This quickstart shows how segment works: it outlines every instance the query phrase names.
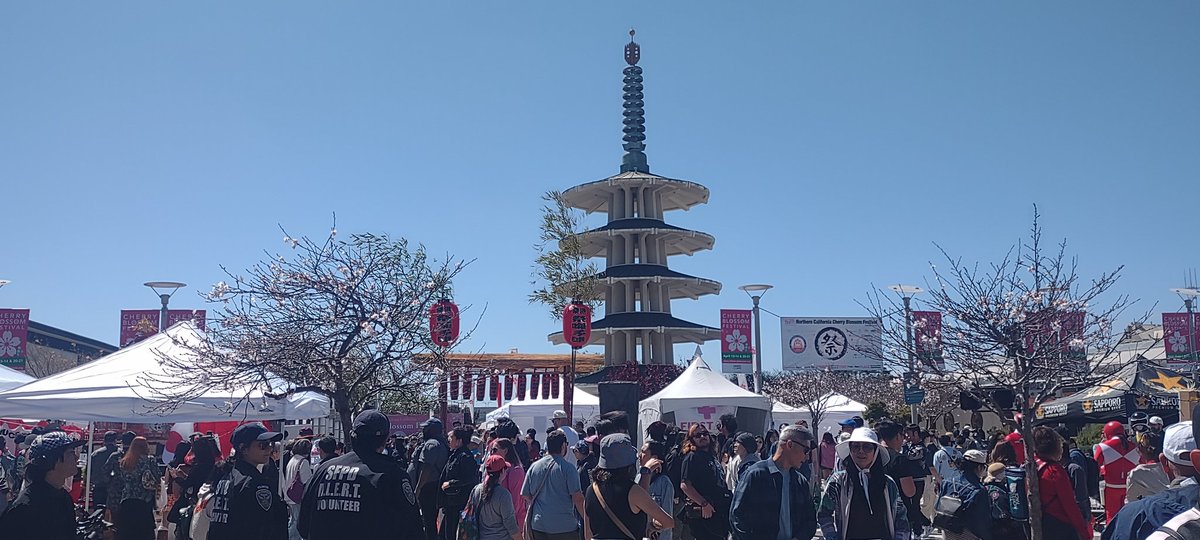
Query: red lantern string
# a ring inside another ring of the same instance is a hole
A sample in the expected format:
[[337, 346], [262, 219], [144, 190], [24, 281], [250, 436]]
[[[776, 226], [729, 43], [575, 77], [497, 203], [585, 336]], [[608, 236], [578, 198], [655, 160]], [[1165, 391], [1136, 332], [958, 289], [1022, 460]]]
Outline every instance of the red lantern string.
[[550, 375], [551, 382], [550, 391], [552, 399], [559, 399], [560, 381], [559, 374], [555, 373]]
[[451, 374], [449, 378], [449, 395], [451, 400], [459, 400], [459, 389], [460, 383], [458, 374]]
[[526, 396], [526, 374], [522, 372], [518, 372], [516, 375], [516, 395], [518, 401], [523, 401]]
[[476, 378], [476, 401], [485, 401], [485, 395], [487, 379], [482, 374], [478, 374]]
[[541, 393], [542, 399], [550, 399], [550, 375], [545, 373], [541, 375]]
[[514, 374], [510, 371], [505, 373], [504, 401], [511, 401], [513, 396]]
[[492, 375], [491, 379], [489, 396], [492, 401], [497, 401], [499, 397], [500, 393], [499, 391], [500, 387], [500, 379], [498, 375]]

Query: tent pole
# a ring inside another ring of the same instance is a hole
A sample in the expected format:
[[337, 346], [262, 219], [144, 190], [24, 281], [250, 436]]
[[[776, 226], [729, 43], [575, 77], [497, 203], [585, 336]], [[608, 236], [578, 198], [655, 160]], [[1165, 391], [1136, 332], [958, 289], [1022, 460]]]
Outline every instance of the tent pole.
[[83, 456], [85, 460], [84, 493], [85, 511], [91, 511], [91, 497], [92, 493], [90, 480], [93, 473], [92, 467], [91, 456], [94, 433], [94, 422], [88, 421], [88, 442], [85, 447], [85, 451]]

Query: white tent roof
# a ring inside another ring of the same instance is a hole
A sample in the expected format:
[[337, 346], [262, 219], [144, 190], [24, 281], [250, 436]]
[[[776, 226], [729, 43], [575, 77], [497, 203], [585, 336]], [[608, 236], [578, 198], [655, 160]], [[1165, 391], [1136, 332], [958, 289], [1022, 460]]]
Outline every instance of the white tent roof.
[[868, 406], [851, 399], [841, 394], [831, 393], [826, 403], [826, 412], [850, 412], [862, 415]]
[[0, 391], [8, 390], [26, 384], [35, 380], [35, 378], [24, 373], [4, 366], [0, 366]]
[[721, 405], [752, 408], [762, 410], [771, 410], [772, 404], [770, 399], [740, 387], [719, 374], [712, 371], [699, 354], [699, 349], [688, 368], [674, 381], [664, 389], [640, 402], [640, 408], [645, 409], [650, 406], [664, 413], [687, 407], [700, 407], [713, 404], [719, 401]]
[[[35, 418], [65, 418], [81, 421], [137, 422], [146, 423], [193, 421], [295, 419], [323, 417], [329, 414], [328, 398], [312, 393], [299, 393], [284, 400], [266, 399], [260, 390], [245, 388], [229, 390], [215, 389], [200, 397], [180, 404], [170, 411], [151, 411], [154, 406], [162, 403], [161, 394], [149, 387], [147, 381], [163, 381], [179, 375], [169, 375], [162, 365], [162, 355], [184, 362], [192, 353], [188, 346], [205, 338], [190, 321], [185, 321], [134, 345], [75, 368], [0, 393], [0, 417]], [[236, 403], [236, 410], [229, 410]]]

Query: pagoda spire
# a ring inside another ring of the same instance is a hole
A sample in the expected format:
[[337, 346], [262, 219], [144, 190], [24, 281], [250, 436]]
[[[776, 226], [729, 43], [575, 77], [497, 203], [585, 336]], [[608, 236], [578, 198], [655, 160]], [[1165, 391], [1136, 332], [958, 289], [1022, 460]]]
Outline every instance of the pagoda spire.
[[642, 68], [636, 64], [640, 59], [640, 46], [634, 41], [635, 29], [629, 30], [630, 42], [625, 46], [624, 53], [627, 66], [623, 71], [623, 134], [623, 148], [625, 152], [622, 161], [621, 172], [650, 172], [645, 151], [645, 124]]

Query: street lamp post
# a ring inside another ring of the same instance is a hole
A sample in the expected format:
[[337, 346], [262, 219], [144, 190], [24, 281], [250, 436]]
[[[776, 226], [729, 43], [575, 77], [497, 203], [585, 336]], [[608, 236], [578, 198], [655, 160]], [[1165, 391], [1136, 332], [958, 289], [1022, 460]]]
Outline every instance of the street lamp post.
[[[917, 380], [913, 351], [914, 345], [913, 341], [911, 309], [911, 300], [914, 295], [924, 292], [924, 289], [917, 286], [896, 284], [888, 287], [893, 291], [901, 295], [905, 314], [905, 321], [906, 341], [908, 378], [913, 381]], [[917, 404], [910, 405], [912, 423], [917, 423]]]
[[[179, 289], [187, 285], [181, 282], [161, 281], [144, 282], [144, 285], [152, 289], [160, 297], [161, 305], [159, 327], [160, 332], [166, 329], [168, 319], [168, 306], [170, 297]], [[169, 288], [170, 292], [164, 292]], [[158, 290], [163, 288], [163, 291]]]
[[1170, 290], [1183, 298], [1186, 311], [1188, 314], [1188, 357], [1193, 383], [1196, 379], [1197, 363], [1197, 355], [1195, 339], [1196, 330], [1195, 326], [1194, 303], [1196, 297], [1200, 296], [1200, 289], [1193, 287], [1184, 287], [1180, 288], [1174, 288]]
[[738, 287], [745, 292], [751, 297], [753, 304], [753, 316], [755, 331], [754, 343], [753, 366], [754, 392], [760, 394], [762, 393], [761, 384], [762, 374], [761, 353], [762, 355], [761, 333], [760, 300], [763, 294], [774, 286], [767, 284], [749, 284]]

